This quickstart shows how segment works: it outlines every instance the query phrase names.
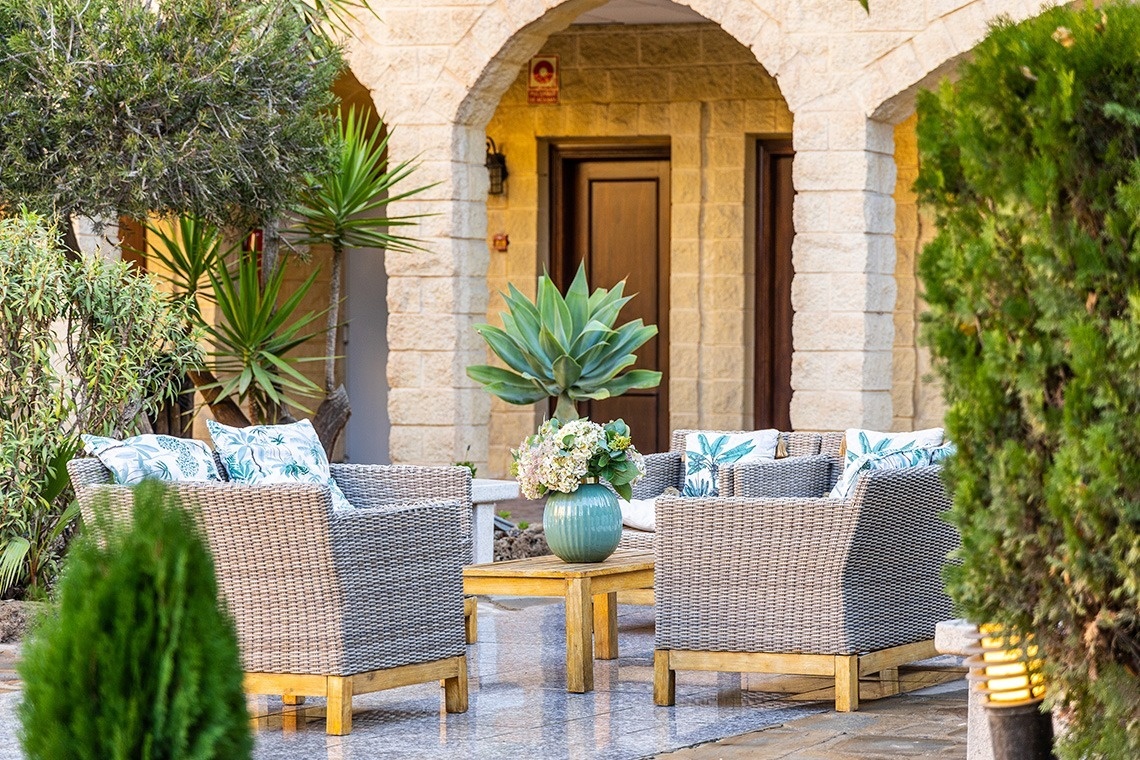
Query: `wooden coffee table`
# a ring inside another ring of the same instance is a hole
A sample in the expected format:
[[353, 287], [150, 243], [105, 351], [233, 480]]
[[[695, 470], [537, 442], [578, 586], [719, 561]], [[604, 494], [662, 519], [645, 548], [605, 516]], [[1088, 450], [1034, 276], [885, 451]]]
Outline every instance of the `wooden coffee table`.
[[652, 588], [654, 576], [653, 553], [648, 551], [619, 551], [602, 563], [567, 563], [553, 556], [549, 556], [474, 565], [464, 568], [464, 593], [470, 595], [545, 596], [564, 597], [566, 604], [567, 689], [571, 692], [582, 693], [593, 690], [593, 660], [590, 650], [593, 644], [593, 655], [599, 659], [615, 659], [618, 655], [617, 622], [617, 591]]

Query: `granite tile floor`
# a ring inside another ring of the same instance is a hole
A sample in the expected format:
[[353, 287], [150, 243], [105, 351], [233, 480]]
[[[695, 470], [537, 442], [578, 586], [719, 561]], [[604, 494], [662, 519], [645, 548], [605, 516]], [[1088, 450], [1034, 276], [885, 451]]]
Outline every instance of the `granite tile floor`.
[[[442, 711], [442, 691], [433, 683], [359, 696], [354, 701], [354, 731], [344, 738], [324, 735], [324, 700], [311, 699], [303, 706], [291, 707], [272, 697], [252, 698], [249, 704], [257, 729], [255, 757], [261, 760], [333, 760], [400, 758], [546, 760], [613, 760], [648, 757], [700, 744], [705, 746], [678, 754], [676, 758], [799, 757], [797, 751], [825, 752], [802, 757], [827, 757], [826, 745], [841, 753], [851, 731], [867, 723], [862, 712], [827, 728], [832, 703], [823, 694], [803, 688], [797, 696], [761, 690], [765, 682], [745, 679], [738, 675], [679, 674], [675, 708], [656, 708], [652, 702], [652, 607], [619, 606], [619, 660], [595, 662], [595, 692], [571, 695], [565, 691], [564, 614], [561, 601], [544, 599], [483, 599], [479, 609], [480, 643], [469, 647], [470, 707], [464, 715], [448, 715]], [[965, 698], [903, 696], [867, 706], [888, 716], [886, 741], [913, 743], [916, 751], [938, 747], [937, 757], [955, 756], [954, 726], [916, 727], [915, 715], [898, 701], [949, 699], [942, 718], [953, 721], [953, 706], [959, 702], [964, 724]], [[14, 714], [18, 693], [0, 693], [0, 760], [20, 759]], [[778, 751], [772, 743], [792, 739], [787, 751]], [[825, 721], [798, 729], [804, 719]], [[818, 737], [819, 741], [805, 746], [803, 736]], [[729, 736], [729, 743], [706, 744]]]

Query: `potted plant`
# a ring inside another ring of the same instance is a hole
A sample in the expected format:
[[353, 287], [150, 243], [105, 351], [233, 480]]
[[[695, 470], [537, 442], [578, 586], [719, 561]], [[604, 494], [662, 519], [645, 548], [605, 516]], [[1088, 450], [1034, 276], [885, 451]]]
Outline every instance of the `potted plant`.
[[646, 474], [642, 456], [633, 445], [628, 426], [620, 419], [603, 425], [581, 418], [564, 423], [556, 418], [547, 421], [513, 452], [512, 474], [519, 480], [523, 497], [535, 499], [548, 495], [543, 522], [547, 542], [555, 555], [567, 562], [600, 562], [612, 554], [621, 538], [622, 518], [617, 496], [600, 481], [608, 482], [615, 491], [628, 501], [632, 495], [632, 484]]

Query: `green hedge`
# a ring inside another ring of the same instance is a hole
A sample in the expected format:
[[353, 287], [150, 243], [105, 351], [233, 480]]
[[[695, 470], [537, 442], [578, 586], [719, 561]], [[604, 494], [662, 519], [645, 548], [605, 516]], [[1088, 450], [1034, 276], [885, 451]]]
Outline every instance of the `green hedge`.
[[1068, 757], [1140, 757], [1140, 267], [1140, 7], [1112, 2], [1101, 9], [1054, 9], [1022, 24], [998, 22], [961, 70], [961, 79], [919, 99], [920, 199], [937, 214], [938, 236], [922, 253], [919, 267], [930, 309], [923, 327], [948, 399], [947, 429], [960, 451], [948, 472], [954, 495], [953, 518], [962, 531], [961, 564], [950, 571], [949, 589], [966, 616], [1035, 632], [1048, 658], [1052, 698], [1072, 722], [1073, 731], [1061, 750]]

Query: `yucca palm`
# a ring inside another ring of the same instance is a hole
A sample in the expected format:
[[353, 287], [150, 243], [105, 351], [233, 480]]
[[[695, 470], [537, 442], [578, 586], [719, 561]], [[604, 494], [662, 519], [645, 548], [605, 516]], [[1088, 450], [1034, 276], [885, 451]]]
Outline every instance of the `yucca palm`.
[[340, 145], [337, 161], [327, 174], [308, 177], [308, 187], [296, 212], [300, 220], [293, 235], [300, 244], [329, 244], [333, 254], [327, 322], [325, 387], [327, 392], [332, 393], [335, 383], [336, 332], [338, 326], [344, 252], [350, 248], [375, 248], [404, 251], [421, 249], [413, 239], [396, 234], [392, 229], [412, 225], [417, 216], [390, 216], [383, 213], [390, 202], [411, 196], [427, 188], [420, 187], [397, 193], [392, 190], [415, 170], [415, 164], [409, 159], [390, 168], [387, 151], [390, 134], [370, 123], [366, 115], [354, 108], [337, 120], [337, 133], [331, 137]]
[[222, 269], [225, 260], [237, 247], [223, 249], [221, 232], [218, 227], [194, 215], [185, 215], [177, 219], [177, 233], [169, 233], [165, 225], [146, 224], [147, 237], [151, 244], [149, 251], [165, 268], [156, 273], [159, 278], [173, 286], [178, 297], [185, 300], [196, 316], [200, 314], [199, 298], [213, 299], [210, 283], [210, 273]]
[[580, 267], [564, 298], [546, 274], [539, 278], [536, 300], [532, 302], [512, 284], [504, 296], [509, 311], [501, 314], [503, 329], [482, 323], [474, 327], [508, 368], [485, 365], [468, 366], [467, 375], [483, 385], [484, 389], [509, 403], [522, 405], [535, 403], [549, 397], [558, 398], [555, 415], [561, 422], [578, 418], [575, 401], [589, 399], [599, 400], [617, 396], [631, 390], [657, 387], [662, 377], [662, 372], [629, 368], [637, 362], [634, 352], [657, 334], [656, 325], [645, 326], [640, 318], [614, 328], [620, 310], [633, 296], [623, 296], [624, 280], [610, 290], [599, 288], [590, 294], [584, 267]]
[[320, 387], [302, 374], [294, 365], [305, 360], [285, 356], [320, 331], [302, 333], [320, 314], [316, 312], [307, 312], [290, 321], [317, 277], [317, 269], [286, 298], [281, 299], [285, 273], [285, 267], [277, 267], [269, 275], [264, 285], [260, 285], [258, 263], [254, 255], [242, 253], [234, 272], [223, 266], [209, 273], [220, 319], [217, 325], [206, 325], [209, 337], [214, 346], [212, 353], [221, 379], [218, 383], [220, 397], [236, 396], [240, 401], [249, 403], [255, 424], [276, 423], [280, 407], [285, 404], [308, 412], [296, 396], [313, 397], [320, 394]]

